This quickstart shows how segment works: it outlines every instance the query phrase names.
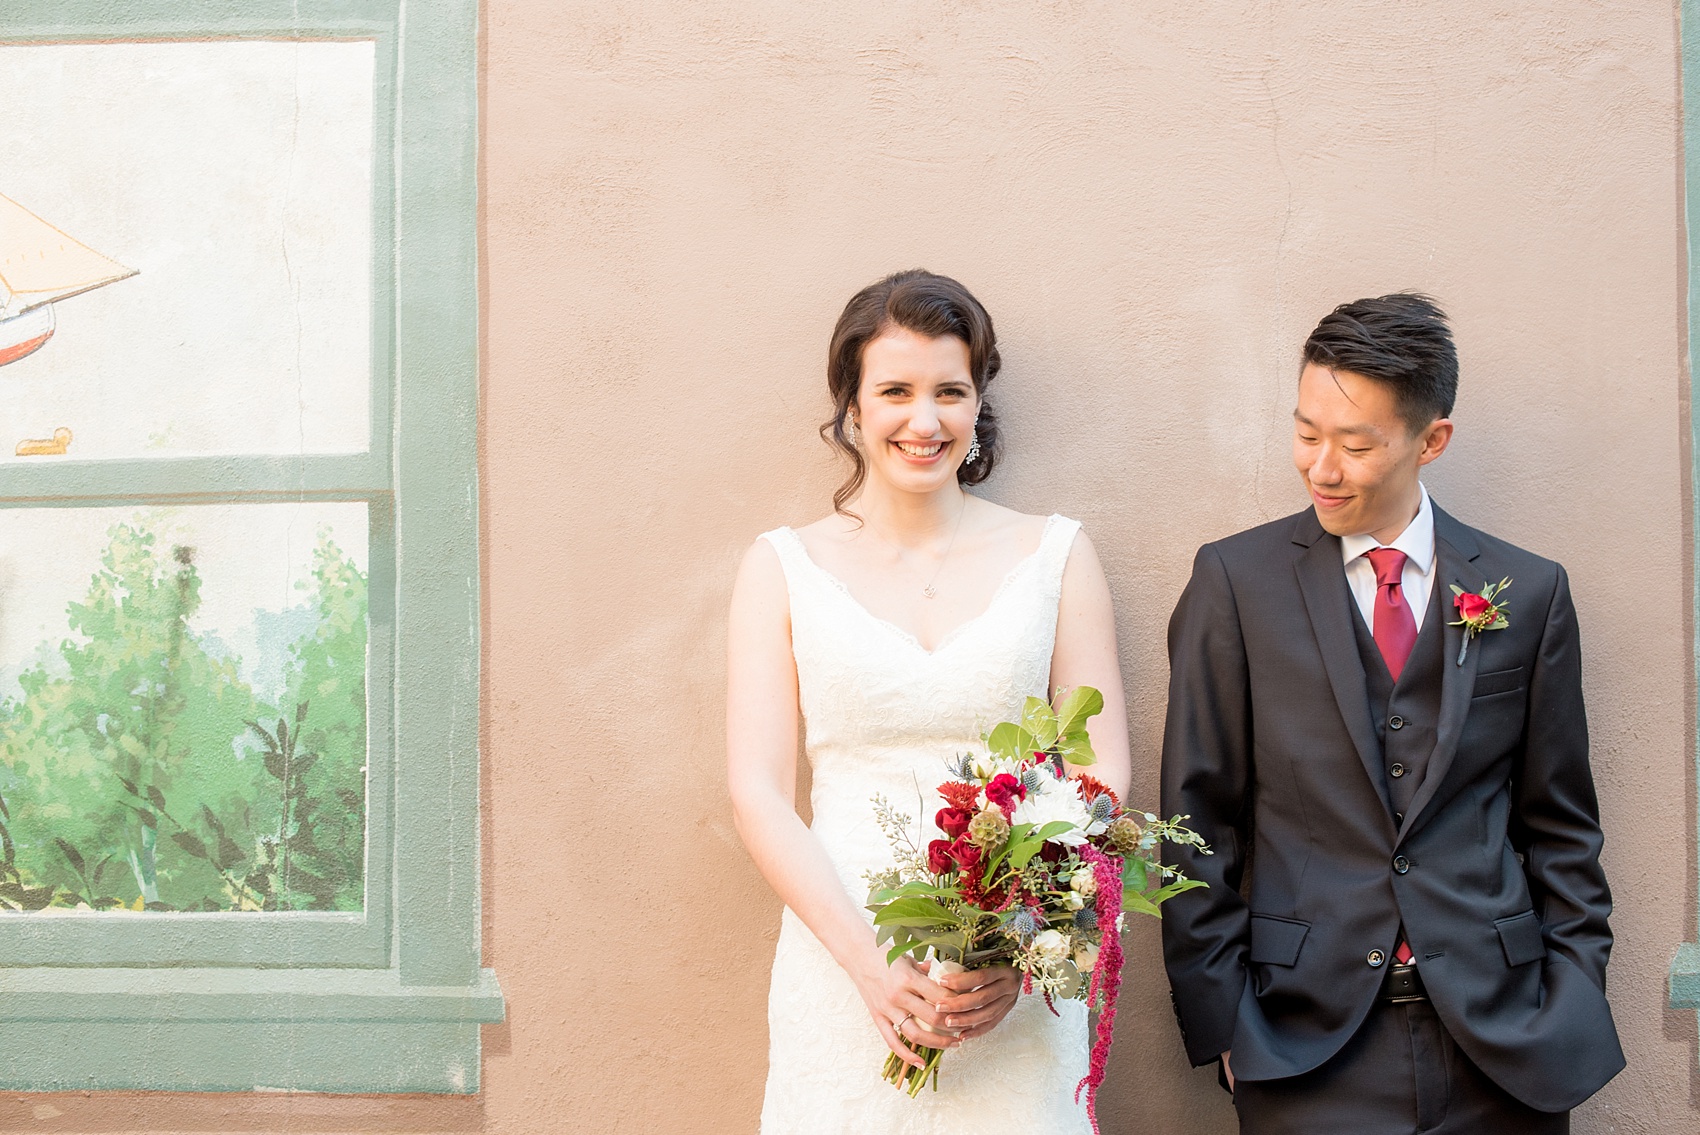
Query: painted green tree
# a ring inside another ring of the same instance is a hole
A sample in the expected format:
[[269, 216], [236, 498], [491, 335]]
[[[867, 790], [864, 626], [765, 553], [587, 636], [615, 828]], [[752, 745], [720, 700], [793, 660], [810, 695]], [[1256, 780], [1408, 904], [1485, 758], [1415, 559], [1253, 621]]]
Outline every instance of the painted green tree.
[[315, 627], [291, 645], [283, 702], [298, 718], [293, 726], [281, 715], [274, 730], [260, 723], [254, 729], [267, 747], [268, 765], [281, 785], [276, 889], [278, 902], [289, 909], [356, 910], [363, 908], [367, 734], [366, 678], [368, 634], [366, 578], [325, 532], [320, 532], [313, 559], [311, 605], [317, 616]]
[[324, 531], [315, 550], [309, 602], [317, 620], [290, 648], [282, 707], [258, 705], [234, 658], [219, 657], [191, 626], [203, 586], [191, 547], [161, 548], [142, 522], [115, 525], [85, 598], [67, 607], [69, 636], [18, 678], [21, 694], [0, 706], [0, 906], [30, 908], [49, 887], [55, 904], [186, 910], [359, 910], [363, 901], [365, 718], [366, 582]]

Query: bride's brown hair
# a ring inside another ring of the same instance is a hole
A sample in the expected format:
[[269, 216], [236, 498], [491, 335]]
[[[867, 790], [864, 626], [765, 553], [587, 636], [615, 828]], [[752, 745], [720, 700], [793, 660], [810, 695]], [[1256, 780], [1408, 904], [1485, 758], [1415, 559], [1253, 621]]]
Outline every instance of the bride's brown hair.
[[958, 281], [920, 269], [897, 272], [859, 291], [847, 304], [836, 325], [830, 345], [827, 372], [829, 391], [834, 407], [833, 416], [819, 428], [823, 438], [851, 460], [851, 474], [833, 495], [835, 511], [849, 515], [844, 506], [865, 484], [867, 462], [846, 433], [846, 423], [860, 387], [863, 351], [868, 343], [891, 328], [901, 328], [932, 339], [952, 335], [968, 348], [971, 379], [981, 403], [975, 429], [980, 451], [975, 460], [958, 466], [957, 481], [965, 486], [981, 483], [991, 474], [998, 458], [999, 435], [996, 416], [985, 399], [986, 388], [1002, 368], [991, 318], [979, 301]]

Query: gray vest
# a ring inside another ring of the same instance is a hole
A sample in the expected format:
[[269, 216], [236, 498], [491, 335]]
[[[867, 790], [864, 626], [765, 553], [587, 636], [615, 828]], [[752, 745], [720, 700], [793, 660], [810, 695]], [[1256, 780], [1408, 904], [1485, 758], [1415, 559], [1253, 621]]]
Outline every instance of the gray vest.
[[1444, 619], [1440, 602], [1441, 587], [1437, 577], [1419, 636], [1396, 685], [1355, 601], [1350, 602], [1361, 662], [1365, 673], [1370, 714], [1382, 752], [1384, 783], [1395, 814], [1395, 824], [1400, 824], [1421, 783], [1437, 741], [1436, 729], [1441, 703], [1444, 659]]

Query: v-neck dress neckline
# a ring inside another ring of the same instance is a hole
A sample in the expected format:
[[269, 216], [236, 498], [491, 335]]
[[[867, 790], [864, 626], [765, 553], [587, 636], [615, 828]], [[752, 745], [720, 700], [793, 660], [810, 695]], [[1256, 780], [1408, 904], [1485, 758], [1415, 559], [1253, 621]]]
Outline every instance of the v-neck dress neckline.
[[1021, 575], [1039, 563], [1048, 543], [1064, 518], [1056, 513], [1047, 517], [1037, 546], [1009, 569], [982, 610], [950, 630], [931, 648], [924, 646], [917, 635], [889, 620], [876, 615], [854, 594], [843, 580], [819, 564], [809, 553], [799, 534], [792, 528], [786, 527], [776, 530], [792, 540], [801, 559], [853, 607], [869, 620], [881, 626], [925, 656], [937, 657], [996, 610], [1004, 597]]

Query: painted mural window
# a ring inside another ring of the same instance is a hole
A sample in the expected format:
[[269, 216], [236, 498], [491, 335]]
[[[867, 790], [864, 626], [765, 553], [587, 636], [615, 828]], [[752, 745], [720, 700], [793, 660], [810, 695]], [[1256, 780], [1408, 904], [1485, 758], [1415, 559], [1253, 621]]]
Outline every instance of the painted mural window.
[[477, 0], [35, 0], [9, 8], [0, 48], [0, 512], [0, 1088], [467, 1092], [479, 1087], [479, 1022], [502, 1018], [501, 986], [479, 954], [479, 560], [477, 546]]
[[15, 510], [0, 512], [0, 878], [0, 903], [22, 910], [222, 911], [359, 911], [364, 905], [368, 512], [362, 503]]
[[[393, 539], [362, 497], [389, 493], [387, 406], [376, 257], [377, 49], [372, 38], [0, 44], [0, 81], [9, 102], [0, 127], [0, 391], [0, 472], [13, 506], [0, 508], [0, 912], [363, 913], [368, 834], [368, 579], [371, 542]], [[210, 493], [228, 503], [172, 503]]]

